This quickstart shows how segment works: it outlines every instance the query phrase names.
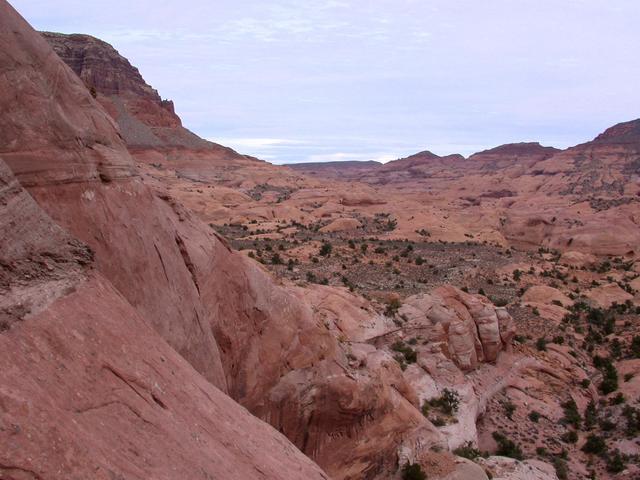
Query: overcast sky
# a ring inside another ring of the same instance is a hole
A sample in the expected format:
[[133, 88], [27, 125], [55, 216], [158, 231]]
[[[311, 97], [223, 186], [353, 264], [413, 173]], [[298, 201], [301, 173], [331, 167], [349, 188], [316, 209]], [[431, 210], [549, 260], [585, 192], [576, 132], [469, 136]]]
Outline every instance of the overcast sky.
[[108, 41], [142, 71], [144, 78], [166, 98], [173, 99], [185, 125], [201, 136], [273, 162], [380, 159], [389, 160], [427, 149], [439, 154], [468, 153], [514, 141], [537, 141], [562, 148], [588, 140], [612, 124], [640, 117], [640, 5], [638, 0], [185, 0], [9, 0], [36, 28], [67, 33], [89, 33]]

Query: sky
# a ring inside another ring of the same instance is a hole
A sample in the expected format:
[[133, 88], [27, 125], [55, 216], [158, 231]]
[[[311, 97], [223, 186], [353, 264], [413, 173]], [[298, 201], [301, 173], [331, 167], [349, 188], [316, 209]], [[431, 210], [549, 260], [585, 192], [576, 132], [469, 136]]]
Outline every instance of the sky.
[[185, 126], [201, 136], [275, 163], [345, 160], [393, 160], [427, 149], [441, 155], [455, 153], [468, 154], [505, 143], [531, 141], [562, 148], [590, 140], [610, 125], [640, 117], [640, 5], [637, 0], [164, 0], [57, 0], [53, 9], [51, 0], [9, 0], [28, 21], [39, 30], [92, 34], [110, 43], [134, 64], [163, 98], [173, 99]]

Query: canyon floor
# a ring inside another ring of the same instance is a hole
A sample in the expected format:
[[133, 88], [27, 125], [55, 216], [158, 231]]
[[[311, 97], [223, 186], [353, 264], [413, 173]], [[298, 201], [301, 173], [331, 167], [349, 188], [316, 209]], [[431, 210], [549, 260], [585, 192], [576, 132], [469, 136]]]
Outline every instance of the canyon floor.
[[438, 156], [426, 151], [388, 163], [354, 162], [277, 166], [201, 139], [184, 127], [171, 102], [163, 99], [111, 45], [86, 35], [37, 32], [4, 0], [0, 0], [0, 356], [0, 479], [341, 479], [539, 480], [640, 478], [640, 119], [613, 126], [591, 141], [563, 150], [527, 143], [505, 145], [469, 156]]

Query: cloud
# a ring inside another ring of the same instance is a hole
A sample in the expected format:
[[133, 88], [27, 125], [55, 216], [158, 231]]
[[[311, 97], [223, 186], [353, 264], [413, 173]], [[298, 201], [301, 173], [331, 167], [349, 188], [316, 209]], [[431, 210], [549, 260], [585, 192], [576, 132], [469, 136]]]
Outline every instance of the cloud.
[[297, 145], [304, 145], [306, 142], [299, 140], [276, 138], [210, 138], [209, 140], [213, 142], [237, 148], [262, 149], [267, 149]]
[[377, 161], [383, 163], [399, 158], [398, 154], [386, 153], [356, 153], [334, 152], [336, 153], [320, 154], [316, 154], [310, 155], [306, 158], [305, 163], [325, 162], [344, 161]]

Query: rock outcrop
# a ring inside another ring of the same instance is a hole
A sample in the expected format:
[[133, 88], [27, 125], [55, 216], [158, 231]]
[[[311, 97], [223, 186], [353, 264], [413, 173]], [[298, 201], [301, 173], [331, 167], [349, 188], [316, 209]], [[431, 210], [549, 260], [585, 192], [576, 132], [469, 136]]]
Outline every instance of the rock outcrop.
[[234, 157], [241, 156], [229, 149], [203, 140], [182, 126], [181, 119], [176, 115], [173, 102], [161, 98], [157, 91], [147, 84], [136, 67], [123, 57], [109, 44], [89, 35], [42, 32], [44, 37], [58, 55], [74, 72], [119, 125], [121, 134], [129, 147], [141, 149], [152, 147], [156, 149], [167, 148], [183, 148], [211, 150], [219, 154]]
[[[2, 369], [0, 385], [0, 475], [4, 478], [249, 478], [260, 472], [261, 478], [327, 478], [320, 468], [298, 451], [284, 436], [254, 417], [223, 393], [226, 383], [218, 350], [193, 272], [196, 253], [188, 250], [197, 240], [214, 247], [220, 243], [211, 232], [199, 232], [195, 224], [178, 231], [179, 215], [142, 184], [112, 121], [77, 78], [5, 0], [0, 1], [0, 103], [2, 107], [0, 152], [2, 287], [3, 330], [0, 335]], [[30, 195], [18, 182], [28, 186]], [[84, 239], [88, 247], [73, 236]]]
[[403, 331], [421, 335], [430, 343], [441, 346], [443, 353], [454, 361], [457, 366], [465, 371], [474, 368], [481, 362], [492, 362], [496, 360], [499, 352], [509, 347], [515, 333], [515, 326], [506, 309], [494, 306], [488, 298], [477, 295], [471, 295], [451, 286], [438, 288], [429, 294], [422, 294], [406, 298], [398, 314], [407, 321]]

